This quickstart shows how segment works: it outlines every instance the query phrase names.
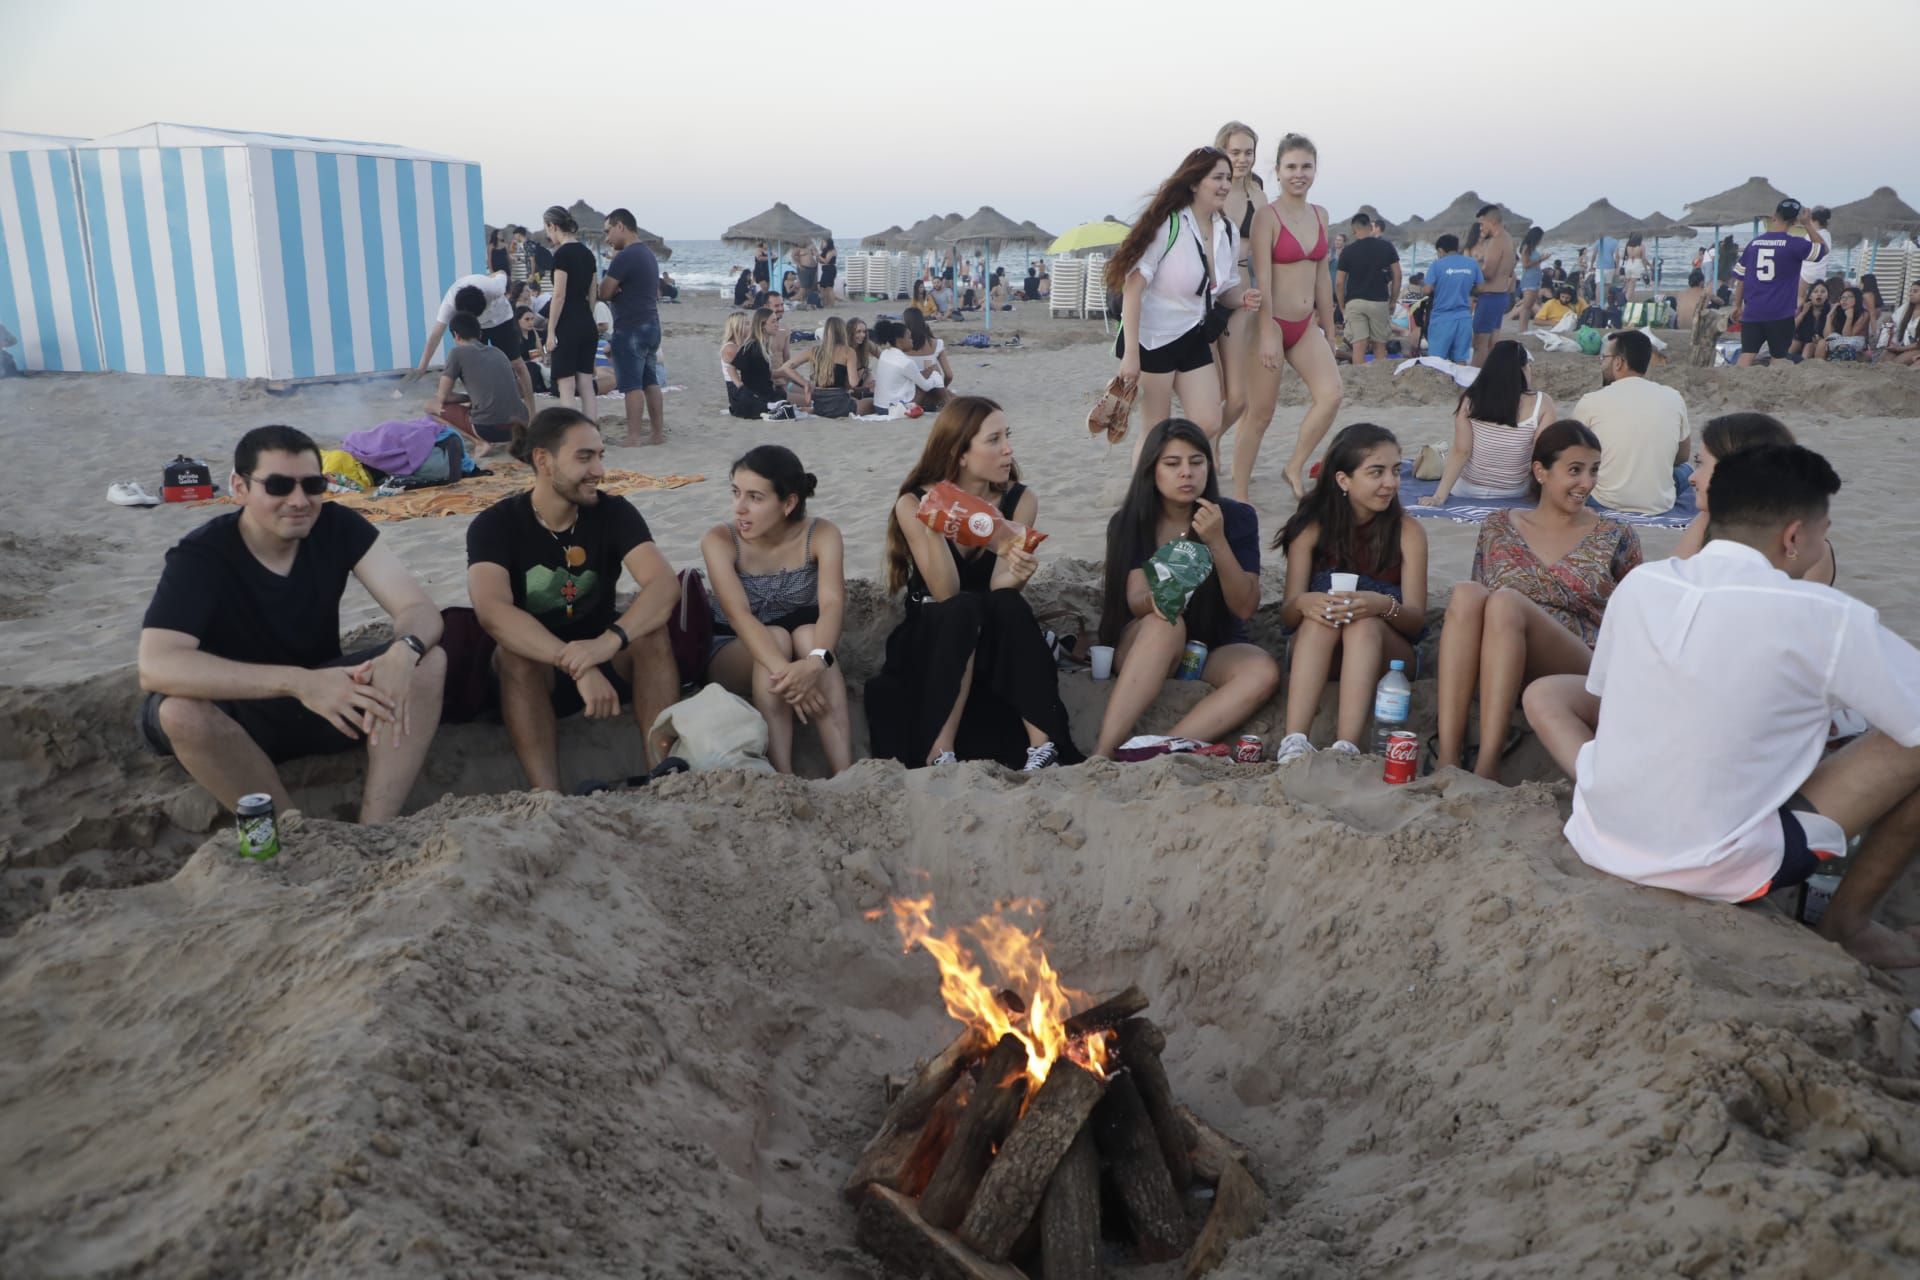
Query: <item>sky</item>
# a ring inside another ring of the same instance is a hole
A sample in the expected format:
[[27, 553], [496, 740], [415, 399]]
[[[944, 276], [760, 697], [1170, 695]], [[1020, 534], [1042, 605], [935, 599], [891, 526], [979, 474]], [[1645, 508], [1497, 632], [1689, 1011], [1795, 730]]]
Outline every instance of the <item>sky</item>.
[[[1631, 213], [1667, 212], [1761, 174], [1808, 203], [1845, 203], [1889, 183], [1920, 205], [1920, 149], [1878, 126], [1872, 80], [1891, 93], [1920, 63], [1920, 0], [1857, 0], [1842, 6], [1764, 0], [1611, 0], [1607, 3], [1341, 4], [1004, 1], [908, 11], [736, 0], [585, 6], [332, 0], [321, 7], [229, 0], [66, 0], [53, 4], [0, 0], [0, 129], [94, 137], [154, 121], [389, 142], [480, 162], [487, 221], [532, 223], [553, 202], [631, 207], [642, 225], [670, 239], [709, 239], [779, 199], [845, 238], [985, 204], [1055, 230], [1109, 214], [1129, 218], [1187, 151], [1236, 118], [1259, 131], [1263, 171], [1282, 132], [1309, 134], [1321, 155], [1314, 200], [1340, 219], [1366, 201], [1393, 219], [1432, 214], [1467, 188], [1549, 224], [1603, 195]], [[820, 13], [850, 14], [832, 36]]]

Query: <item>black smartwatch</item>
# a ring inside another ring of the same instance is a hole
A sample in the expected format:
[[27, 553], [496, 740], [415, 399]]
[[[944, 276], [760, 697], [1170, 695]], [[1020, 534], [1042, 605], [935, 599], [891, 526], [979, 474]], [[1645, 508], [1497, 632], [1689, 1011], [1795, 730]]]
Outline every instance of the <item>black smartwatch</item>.
[[427, 646], [417, 637], [411, 634], [406, 634], [398, 637], [398, 641], [414, 652], [416, 660], [416, 667], [428, 652]]
[[608, 623], [608, 630], [617, 636], [620, 642], [620, 651], [626, 650], [631, 644], [629, 636], [617, 622]]

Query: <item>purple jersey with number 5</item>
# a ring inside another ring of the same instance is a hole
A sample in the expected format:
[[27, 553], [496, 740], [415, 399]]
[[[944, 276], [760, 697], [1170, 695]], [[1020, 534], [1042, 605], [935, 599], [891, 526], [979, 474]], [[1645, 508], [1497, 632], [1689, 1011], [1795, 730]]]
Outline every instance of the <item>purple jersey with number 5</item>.
[[1801, 263], [1807, 260], [1816, 247], [1814, 241], [1780, 232], [1769, 232], [1756, 237], [1748, 243], [1734, 269], [1735, 276], [1744, 281], [1744, 303], [1742, 321], [1763, 322], [1793, 317], [1797, 311]]

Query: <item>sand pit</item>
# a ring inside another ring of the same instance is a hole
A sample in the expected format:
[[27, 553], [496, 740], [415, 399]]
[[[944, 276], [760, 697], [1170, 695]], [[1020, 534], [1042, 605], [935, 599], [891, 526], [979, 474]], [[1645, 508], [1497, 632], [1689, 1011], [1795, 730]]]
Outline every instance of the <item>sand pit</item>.
[[13, 1154], [0, 1185], [0, 1251], [10, 1274], [498, 1274], [867, 1276], [838, 1187], [871, 1129], [882, 1076], [951, 1039], [928, 958], [899, 955], [891, 927], [861, 918], [890, 894], [927, 887], [956, 916], [1005, 893], [1046, 898], [1048, 945], [1071, 983], [1098, 990], [1137, 976], [1169, 1034], [1168, 1069], [1182, 1098], [1251, 1146], [1275, 1211], [1217, 1274], [1238, 1277], [1366, 1275], [1896, 1275], [1920, 1264], [1920, 1135], [1902, 1001], [1786, 919], [1652, 896], [1586, 873], [1556, 838], [1557, 808], [1539, 786], [1503, 791], [1456, 774], [1384, 791], [1368, 765], [1320, 757], [1293, 771], [1182, 759], [1020, 778], [988, 765], [929, 775], [868, 761], [832, 784], [726, 774], [676, 778], [641, 796], [450, 799], [381, 831], [291, 817], [278, 863], [241, 864], [220, 832], [169, 882], [68, 896], [4, 944], [0, 984], [6, 1062], [0, 1120]]

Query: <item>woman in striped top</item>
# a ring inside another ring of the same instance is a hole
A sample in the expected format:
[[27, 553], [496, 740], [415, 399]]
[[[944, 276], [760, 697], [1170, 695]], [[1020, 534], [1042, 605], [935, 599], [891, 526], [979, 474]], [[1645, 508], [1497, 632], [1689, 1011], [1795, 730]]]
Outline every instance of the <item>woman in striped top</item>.
[[1508, 339], [1495, 343], [1474, 383], [1460, 396], [1454, 417], [1454, 439], [1436, 493], [1418, 500], [1422, 506], [1442, 506], [1455, 493], [1467, 498], [1509, 498], [1525, 496], [1532, 485], [1532, 456], [1536, 434], [1557, 419], [1551, 397], [1530, 387], [1530, 355], [1520, 341]]

